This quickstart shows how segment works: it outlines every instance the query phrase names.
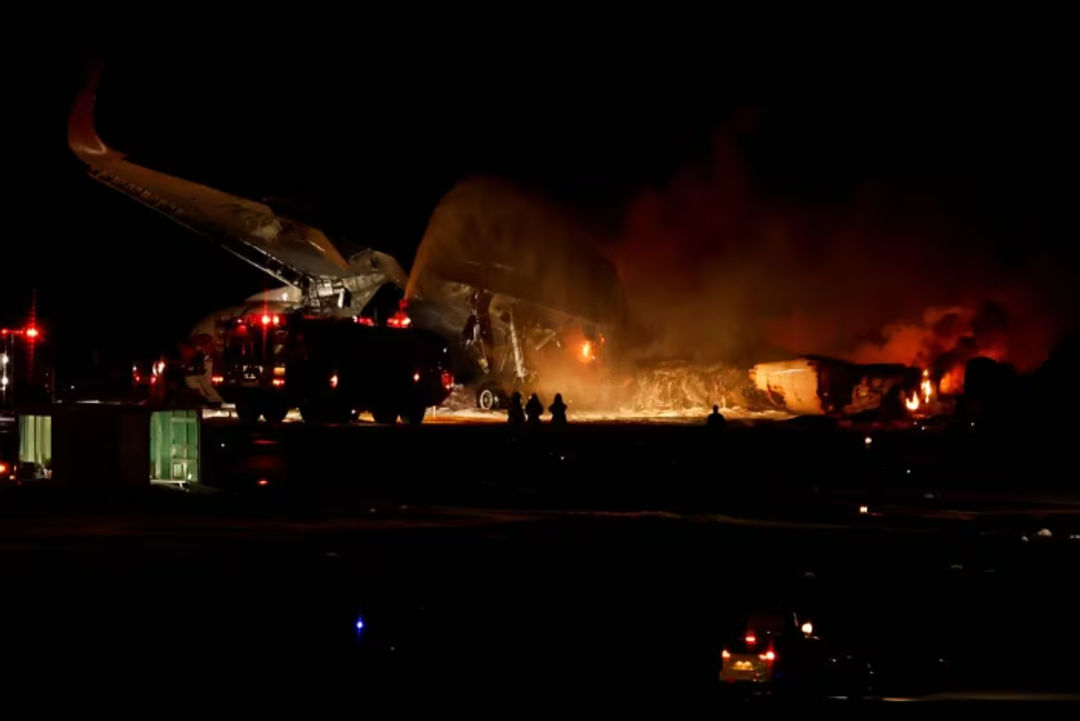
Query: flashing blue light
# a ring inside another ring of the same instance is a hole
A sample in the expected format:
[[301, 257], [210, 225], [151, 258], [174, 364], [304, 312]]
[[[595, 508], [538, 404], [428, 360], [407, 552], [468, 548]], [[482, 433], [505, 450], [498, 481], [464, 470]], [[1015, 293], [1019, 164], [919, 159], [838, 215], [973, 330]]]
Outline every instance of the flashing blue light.
[[364, 630], [365, 624], [362, 618], [358, 618], [355, 625], [357, 633], [360, 634]]

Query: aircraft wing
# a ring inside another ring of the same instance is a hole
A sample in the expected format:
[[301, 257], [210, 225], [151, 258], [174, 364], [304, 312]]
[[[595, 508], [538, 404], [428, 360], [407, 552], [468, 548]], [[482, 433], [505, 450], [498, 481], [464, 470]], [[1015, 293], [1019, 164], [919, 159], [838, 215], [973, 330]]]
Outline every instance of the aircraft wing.
[[186, 227], [219, 241], [230, 251], [286, 283], [299, 286], [305, 281], [304, 277], [343, 278], [353, 275], [347, 262], [322, 231], [276, 214], [269, 206], [138, 165], [105, 144], [97, 134], [94, 125], [94, 101], [99, 73], [95, 73], [74, 104], [69, 120], [68, 131], [69, 146], [76, 156], [86, 164], [92, 177], [160, 212]]

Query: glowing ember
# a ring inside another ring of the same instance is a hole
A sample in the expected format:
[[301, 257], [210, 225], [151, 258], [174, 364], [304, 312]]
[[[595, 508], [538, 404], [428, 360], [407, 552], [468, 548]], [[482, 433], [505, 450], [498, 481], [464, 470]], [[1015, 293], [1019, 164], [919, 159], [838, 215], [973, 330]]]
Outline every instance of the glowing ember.
[[582, 342], [580, 349], [580, 361], [587, 363], [595, 360], [595, 355], [592, 342], [588, 340]]

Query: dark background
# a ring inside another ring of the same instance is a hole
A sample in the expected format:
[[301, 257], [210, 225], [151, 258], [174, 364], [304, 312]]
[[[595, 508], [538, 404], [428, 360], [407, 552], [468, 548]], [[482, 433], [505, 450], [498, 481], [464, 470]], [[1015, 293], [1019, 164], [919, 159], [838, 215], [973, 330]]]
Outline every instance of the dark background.
[[608, 17], [586, 26], [562, 17], [554, 28], [524, 19], [487, 17], [485, 23], [459, 18], [457, 24], [322, 21], [309, 28], [283, 23], [271, 29], [193, 17], [187, 29], [163, 18], [139, 27], [72, 25], [50, 36], [17, 38], [4, 49], [7, 59], [5, 234], [0, 253], [0, 325], [15, 326], [26, 318], [33, 288], [49, 345], [75, 373], [95, 363], [127, 363], [130, 356], [168, 350], [205, 313], [266, 287], [267, 279], [199, 237], [89, 179], [65, 145], [67, 107], [91, 63], [105, 63], [96, 116], [101, 137], [142, 164], [251, 198], [277, 198], [278, 210], [320, 226], [334, 238], [391, 252], [408, 268], [435, 202], [457, 181], [473, 173], [500, 173], [585, 208], [615, 227], [636, 192], [665, 185], [680, 168], [708, 162], [712, 138], [720, 128], [736, 139], [756, 199], [825, 206], [869, 186], [903, 200], [924, 198], [958, 238], [1006, 265], [1048, 252], [1066, 267], [1075, 262], [1073, 204], [1076, 151], [1071, 52], [1051, 23], [1026, 29], [1017, 22], [990, 32], [969, 18], [947, 28], [935, 20], [910, 31], [876, 20], [836, 41], [812, 30], [689, 18], [676, 26], [646, 24], [631, 31]]

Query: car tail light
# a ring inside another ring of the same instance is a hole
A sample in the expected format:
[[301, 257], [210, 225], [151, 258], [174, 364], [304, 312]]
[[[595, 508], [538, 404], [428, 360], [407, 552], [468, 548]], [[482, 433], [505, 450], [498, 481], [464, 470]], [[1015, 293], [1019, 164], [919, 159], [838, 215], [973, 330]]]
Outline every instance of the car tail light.
[[337, 388], [339, 383], [339, 376], [335, 373], [330, 376], [329, 380], [329, 384], [331, 388]]
[[271, 380], [273, 387], [284, 387], [286, 382], [284, 378], [275, 378]]
[[453, 388], [454, 382], [454, 377], [451, 371], [443, 371], [441, 375], [441, 379], [442, 385], [444, 389], [449, 390]]
[[211, 383], [214, 385], [221, 385], [224, 381], [224, 375], [211, 375]]
[[776, 655], [774, 651], [771, 649], [766, 652], [759, 655], [759, 659], [764, 661], [771, 662], [775, 661]]
[[412, 378], [414, 382], [419, 382], [422, 375], [418, 372], [414, 372]]
[[8, 465], [4, 462], [0, 461], [0, 475], [6, 474], [8, 471]]
[[727, 649], [723, 649], [721, 653], [721, 657], [724, 659], [730, 659], [731, 655], [731, 654]]
[[375, 323], [373, 319], [369, 317], [360, 316], [356, 316], [354, 319], [357, 324], [368, 327], [374, 327]]
[[263, 314], [260, 319], [263, 326], [267, 326], [271, 324], [272, 320], [271, 316], [267, 314]]
[[752, 647], [757, 644], [757, 640], [756, 635], [752, 632], [747, 632], [744, 640], [747, 646]]

